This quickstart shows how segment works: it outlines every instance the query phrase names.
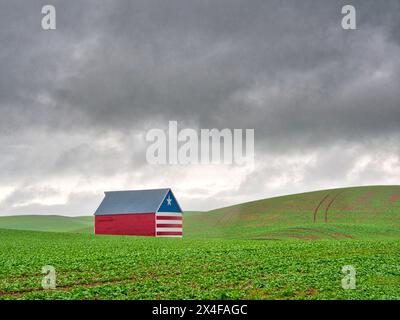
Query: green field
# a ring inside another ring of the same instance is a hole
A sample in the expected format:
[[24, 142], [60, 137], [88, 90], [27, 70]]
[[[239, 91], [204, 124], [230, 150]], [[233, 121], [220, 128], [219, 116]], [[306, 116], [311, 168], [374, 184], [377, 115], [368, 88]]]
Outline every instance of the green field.
[[[92, 217], [71, 218], [55, 216], [0, 217], [0, 299], [247, 299], [400, 299], [400, 186], [379, 187], [362, 187], [321, 191], [262, 200], [206, 212], [192, 212], [184, 214], [184, 239], [118, 236], [93, 236]], [[57, 273], [57, 290], [43, 290], [41, 286], [41, 269], [45, 264], [54, 266]], [[357, 271], [357, 287], [352, 290], [344, 290], [341, 285], [342, 269], [344, 265], [352, 265]]]
[[10, 216], [0, 217], [0, 228], [5, 229], [26, 230], [39, 231], [60, 232], [93, 233], [93, 216], [70, 217], [53, 215], [24, 215], [22, 216]]

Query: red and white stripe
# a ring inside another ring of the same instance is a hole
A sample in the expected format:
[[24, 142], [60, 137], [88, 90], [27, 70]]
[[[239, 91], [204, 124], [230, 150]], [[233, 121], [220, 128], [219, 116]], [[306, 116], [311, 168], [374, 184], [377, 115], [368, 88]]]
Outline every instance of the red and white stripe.
[[182, 224], [182, 213], [170, 212], [156, 212], [156, 236], [173, 237], [182, 237], [183, 233]]

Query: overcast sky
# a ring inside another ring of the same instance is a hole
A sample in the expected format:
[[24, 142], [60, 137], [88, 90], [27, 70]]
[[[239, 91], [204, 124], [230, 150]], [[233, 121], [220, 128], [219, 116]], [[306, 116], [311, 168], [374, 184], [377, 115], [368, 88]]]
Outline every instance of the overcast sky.
[[[184, 210], [203, 210], [278, 195], [345, 186], [389, 184], [400, 184], [400, 0], [316, 1], [221, 0], [43, 1], [0, 0], [0, 215], [35, 214], [91, 215], [98, 206], [106, 190], [172, 187]], [[255, 168], [226, 165], [205, 166], [149, 165], [145, 159], [147, 129], [167, 127], [169, 120], [177, 120], [179, 128], [255, 128]], [[57, 30], [45, 31], [41, 28], [41, 9], [46, 3], [56, 6]], [[343, 30], [341, 9], [344, 4], [353, 4], [357, 11], [357, 30]]]

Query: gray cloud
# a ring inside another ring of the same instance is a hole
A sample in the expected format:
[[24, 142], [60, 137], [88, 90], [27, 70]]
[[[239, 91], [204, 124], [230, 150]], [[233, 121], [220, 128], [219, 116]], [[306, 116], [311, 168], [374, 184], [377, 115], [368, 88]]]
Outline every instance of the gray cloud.
[[[357, 10], [358, 31], [343, 31], [340, 26], [342, 1], [182, 1], [48, 1], [57, 8], [57, 31], [44, 32], [40, 27], [42, 1], [4, 1], [0, 1], [0, 149], [4, 155], [0, 162], [0, 188], [13, 188], [12, 196], [3, 197], [2, 212], [13, 212], [12, 205], [38, 191], [56, 188], [68, 201], [63, 207], [55, 206], [45, 210], [78, 211], [79, 201], [67, 197], [76, 193], [73, 186], [87, 185], [82, 194], [97, 194], [94, 181], [99, 180], [98, 186], [114, 188], [130, 186], [167, 185], [186, 190], [175, 178], [165, 179], [176, 170], [170, 167], [148, 169], [144, 160], [145, 145], [139, 141], [147, 129], [166, 125], [168, 120], [178, 120], [180, 125], [198, 128], [255, 128], [257, 161], [255, 171], [237, 177], [235, 187], [204, 194], [206, 183], [192, 182], [193, 195], [186, 194], [184, 201], [189, 209], [206, 208], [227, 204], [239, 197], [243, 200], [325, 186], [371, 183], [387, 183], [399, 167], [394, 166], [391, 171], [379, 170], [380, 153], [395, 158], [399, 156], [398, 148], [388, 148], [389, 141], [400, 136], [400, 28], [398, 16], [400, 5], [399, 1], [351, 1]], [[372, 159], [369, 165], [375, 168], [367, 178], [346, 176], [361, 157], [367, 155]], [[289, 159], [298, 154], [316, 157], [312, 163], [300, 159], [291, 165]], [[266, 160], [281, 159], [290, 166], [270, 165]], [[177, 174], [188, 176], [192, 169], [184, 166]], [[288, 181], [280, 184], [263, 184], [269, 180]], [[336, 159], [338, 150], [343, 150], [343, 157]], [[338, 173], [333, 177], [331, 167]]]

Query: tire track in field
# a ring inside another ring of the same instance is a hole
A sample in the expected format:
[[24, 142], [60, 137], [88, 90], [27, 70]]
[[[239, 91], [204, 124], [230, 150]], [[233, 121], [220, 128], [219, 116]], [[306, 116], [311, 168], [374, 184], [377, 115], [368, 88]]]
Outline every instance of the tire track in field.
[[319, 209], [325, 200], [329, 197], [330, 193], [329, 193], [325, 195], [320, 201], [317, 206], [314, 210], [313, 217], [313, 221], [315, 224], [317, 215]]
[[330, 208], [336, 199], [342, 194], [343, 194], [344, 191], [341, 191], [337, 193], [331, 200], [328, 204], [325, 210], [324, 221], [327, 222], [328, 222], [328, 212]]

